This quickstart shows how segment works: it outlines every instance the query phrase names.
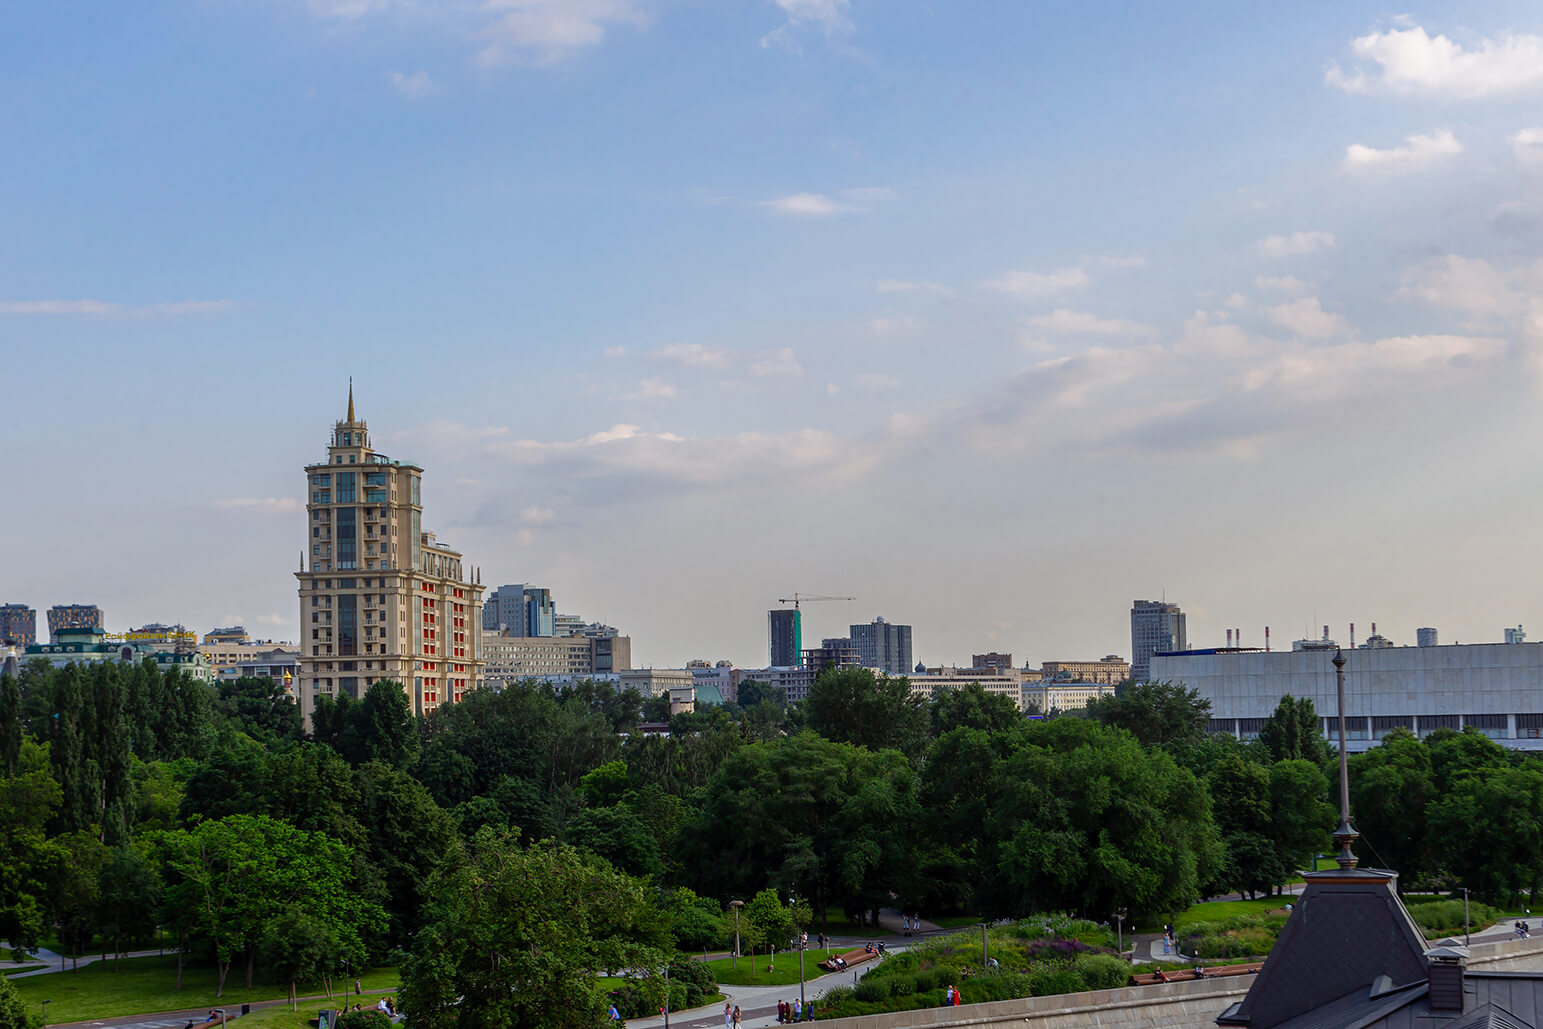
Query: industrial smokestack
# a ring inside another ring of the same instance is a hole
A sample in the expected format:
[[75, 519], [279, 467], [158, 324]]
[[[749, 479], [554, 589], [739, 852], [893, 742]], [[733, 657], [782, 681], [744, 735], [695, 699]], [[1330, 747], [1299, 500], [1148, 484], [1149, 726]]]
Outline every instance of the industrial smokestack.
[[1355, 649], [1355, 627], [1353, 622], [1349, 624], [1349, 644], [1351, 650]]
[[1323, 626], [1323, 640], [1328, 641], [1330, 637], [1330, 629], [1327, 624]]
[[1227, 640], [1226, 646], [1230, 649], [1233, 645], [1233, 633], [1232, 629], [1226, 630]]
[[1242, 647], [1241, 628], [1235, 628], [1234, 631], [1235, 645], [1238, 647]]
[[1270, 630], [1269, 626], [1265, 626], [1264, 630], [1265, 646], [1265, 651], [1270, 653]]

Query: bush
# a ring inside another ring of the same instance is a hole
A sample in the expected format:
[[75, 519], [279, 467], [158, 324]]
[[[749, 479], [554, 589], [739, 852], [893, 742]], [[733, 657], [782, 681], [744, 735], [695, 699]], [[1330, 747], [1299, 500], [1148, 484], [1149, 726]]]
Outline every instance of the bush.
[[1059, 968], [1052, 965], [1033, 970], [1028, 976], [1030, 988], [1033, 996], [1043, 996], [1083, 992], [1086, 988], [1086, 984], [1080, 974], [1072, 968]]
[[336, 1029], [392, 1029], [392, 1023], [389, 1017], [376, 1008], [346, 1011], [337, 1018], [335, 1025]]
[[[669, 973], [671, 984], [671, 1004], [672, 1010], [689, 1008], [699, 1006], [709, 997], [717, 993], [717, 986], [711, 971], [698, 960], [677, 958], [669, 964]], [[683, 988], [684, 992], [680, 1001], [675, 1000], [674, 988], [679, 983]]]
[[[1420, 928], [1429, 934], [1440, 935], [1462, 930], [1464, 924], [1464, 906], [1462, 900], [1436, 899], [1431, 901], [1406, 902], [1406, 907]], [[1474, 902], [1469, 905], [1469, 921], [1474, 927], [1494, 923], [1502, 912], [1485, 904]]]
[[867, 1002], [883, 1001], [890, 996], [892, 991], [890, 981], [883, 978], [869, 979], [865, 977], [854, 988], [854, 996], [858, 1001]]
[[1231, 930], [1216, 934], [1206, 935], [1193, 939], [1192, 952], [1203, 958], [1239, 958], [1268, 954], [1273, 947], [1276, 935], [1264, 927], [1251, 927]]
[[891, 977], [891, 995], [897, 997], [909, 996], [916, 993], [917, 978], [913, 976], [900, 975]]
[[1127, 985], [1131, 973], [1130, 966], [1123, 960], [1112, 955], [1096, 954], [1084, 954], [1077, 957], [1073, 966], [1075, 970], [1083, 979], [1087, 989], [1097, 990], [1118, 988]]

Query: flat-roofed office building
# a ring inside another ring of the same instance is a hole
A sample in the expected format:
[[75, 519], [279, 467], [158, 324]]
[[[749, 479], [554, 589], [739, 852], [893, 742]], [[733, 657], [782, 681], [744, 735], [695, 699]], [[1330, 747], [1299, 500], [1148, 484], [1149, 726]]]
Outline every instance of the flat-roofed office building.
[[[1344, 649], [1348, 749], [1366, 750], [1401, 725], [1422, 736], [1439, 728], [1474, 728], [1504, 745], [1525, 750], [1543, 750], [1543, 643], [1489, 644]], [[1322, 732], [1332, 740], [1337, 738], [1334, 650], [1223, 652], [1198, 650], [1152, 657], [1152, 679], [1173, 681], [1193, 689], [1212, 704], [1210, 730], [1254, 739], [1284, 694], [1311, 699], [1320, 717]]]

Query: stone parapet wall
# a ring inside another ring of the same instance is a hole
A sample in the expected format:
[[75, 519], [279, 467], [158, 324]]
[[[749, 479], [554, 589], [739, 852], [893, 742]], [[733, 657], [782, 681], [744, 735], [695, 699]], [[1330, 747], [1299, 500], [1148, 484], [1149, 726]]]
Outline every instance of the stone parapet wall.
[[1146, 1029], [1160, 1027], [1212, 1029], [1216, 1017], [1235, 1001], [1241, 1000], [1255, 980], [1253, 975], [1117, 989], [869, 1015], [820, 1021], [820, 1025], [829, 1029], [985, 1029], [992, 1026], [1017, 1029]]
[[1469, 948], [1468, 971], [1480, 972], [1543, 971], [1543, 937], [1531, 937], [1526, 939], [1514, 938], [1493, 942], [1474, 944]]

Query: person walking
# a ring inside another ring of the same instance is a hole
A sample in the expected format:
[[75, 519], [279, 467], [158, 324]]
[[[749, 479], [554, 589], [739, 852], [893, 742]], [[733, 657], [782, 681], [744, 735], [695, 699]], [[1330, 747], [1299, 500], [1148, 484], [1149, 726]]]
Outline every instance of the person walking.
[[731, 1025], [732, 1029], [740, 1029], [742, 1016], [740, 1007], [736, 1005], [733, 1010], [732, 1017], [732, 1021]]
[[724, 1011], [724, 1015], [723, 1019], [725, 1029], [732, 1029], [733, 1021], [732, 1005], [726, 1001]]

